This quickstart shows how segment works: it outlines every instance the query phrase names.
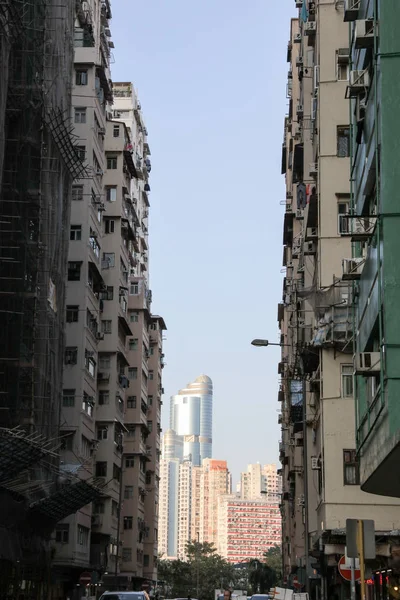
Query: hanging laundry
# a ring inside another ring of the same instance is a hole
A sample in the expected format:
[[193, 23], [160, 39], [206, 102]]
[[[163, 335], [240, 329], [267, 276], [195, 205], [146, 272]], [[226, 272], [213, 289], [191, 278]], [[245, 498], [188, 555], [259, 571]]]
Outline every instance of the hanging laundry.
[[307, 22], [308, 20], [309, 13], [308, 12], [308, 0], [303, 0], [302, 7], [300, 13], [300, 17], [303, 22]]
[[306, 193], [306, 187], [304, 183], [300, 182], [297, 186], [297, 209], [304, 209], [306, 205], [307, 200]]

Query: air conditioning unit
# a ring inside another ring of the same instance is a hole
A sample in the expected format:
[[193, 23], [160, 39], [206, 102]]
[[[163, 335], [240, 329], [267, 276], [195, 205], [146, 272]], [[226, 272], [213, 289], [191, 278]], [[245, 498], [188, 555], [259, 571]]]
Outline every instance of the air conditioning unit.
[[349, 48], [339, 48], [337, 51], [337, 59], [338, 63], [340, 63], [347, 64], [349, 61]]
[[365, 352], [356, 354], [355, 359], [355, 370], [356, 374], [360, 374], [365, 375], [369, 373], [372, 375], [380, 372], [381, 363], [380, 362], [380, 352]]
[[103, 136], [106, 134], [106, 129], [102, 127], [100, 127], [99, 130], [99, 134]]
[[355, 21], [358, 17], [360, 6], [360, 1], [362, 0], [345, 0], [344, 3], [345, 3], [344, 10], [344, 21], [347, 22], [351, 22]]
[[293, 43], [301, 43], [302, 39], [302, 35], [300, 34], [296, 34], [293, 41], [295, 42]]
[[304, 495], [302, 495], [298, 497], [298, 506], [301, 507], [305, 505], [305, 499]]
[[101, 169], [96, 169], [95, 172], [96, 176], [103, 176], [103, 170]]
[[304, 245], [304, 255], [315, 255], [317, 251], [317, 245], [315, 241], [306, 241]]
[[296, 8], [302, 8], [303, 2], [303, 0], [296, 0], [295, 2]]
[[304, 108], [302, 104], [298, 104], [296, 108], [296, 113], [298, 118], [302, 118], [304, 113]]
[[114, 110], [114, 117], [117, 118], [121, 118], [121, 113], [118, 111]]
[[371, 48], [374, 44], [374, 35], [375, 23], [373, 19], [369, 19], [365, 20], [357, 20], [355, 24], [355, 48], [360, 49]]
[[302, 56], [298, 56], [296, 59], [296, 67], [303, 67], [304, 61], [303, 63], [303, 58]]
[[308, 227], [306, 231], [306, 240], [314, 240], [318, 239], [318, 228], [314, 227]]
[[320, 459], [317, 457], [311, 457], [311, 469], [314, 470], [320, 470], [321, 466], [320, 463]]
[[366, 241], [373, 235], [377, 221], [377, 217], [358, 217], [353, 219], [352, 232], [351, 230], [352, 241]]
[[313, 35], [315, 34], [316, 30], [316, 22], [314, 21], [310, 21], [305, 23], [304, 24], [304, 35], [308, 36]]
[[356, 280], [360, 278], [362, 271], [363, 266], [365, 259], [361, 257], [357, 258], [343, 259], [342, 264], [343, 280]]
[[370, 82], [369, 78], [369, 74], [367, 70], [355, 70], [350, 72], [349, 80], [349, 84], [348, 88], [350, 97], [355, 97], [359, 95], [367, 92]]
[[141, 110], [141, 106], [140, 102], [137, 102], [137, 110]]

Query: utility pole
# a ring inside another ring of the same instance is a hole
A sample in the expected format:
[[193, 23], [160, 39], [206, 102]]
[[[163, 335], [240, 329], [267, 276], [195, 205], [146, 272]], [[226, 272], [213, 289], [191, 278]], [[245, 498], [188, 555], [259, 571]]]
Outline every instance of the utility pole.
[[355, 559], [353, 558], [351, 558], [351, 600], [356, 600], [356, 592], [355, 573]]
[[364, 544], [364, 531], [363, 522], [360, 518], [357, 523], [357, 543], [359, 555], [360, 567], [360, 576], [361, 596], [361, 600], [366, 600], [365, 572], [365, 567]]

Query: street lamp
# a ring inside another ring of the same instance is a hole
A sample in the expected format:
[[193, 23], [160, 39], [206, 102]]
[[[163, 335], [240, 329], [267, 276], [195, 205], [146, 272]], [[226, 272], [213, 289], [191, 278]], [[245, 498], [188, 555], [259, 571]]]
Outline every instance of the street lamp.
[[251, 343], [253, 346], [260, 347], [266, 347], [271, 345], [280, 346], [281, 344], [276, 343], [272, 343], [267, 340], [263, 339], [253, 339]]

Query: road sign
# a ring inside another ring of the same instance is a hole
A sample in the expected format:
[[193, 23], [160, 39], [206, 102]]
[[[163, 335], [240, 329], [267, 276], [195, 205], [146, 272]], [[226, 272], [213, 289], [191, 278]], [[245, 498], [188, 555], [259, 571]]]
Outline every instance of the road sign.
[[[362, 520], [363, 535], [364, 555], [364, 559], [375, 559], [376, 555], [375, 540], [375, 525], [373, 520]], [[347, 548], [346, 553], [348, 557], [357, 558], [359, 557], [360, 549], [357, 545], [357, 538], [358, 524], [359, 520], [355, 519], [346, 519], [346, 546]]]
[[90, 572], [82, 572], [80, 576], [79, 581], [81, 585], [86, 585], [91, 583], [92, 579], [92, 573]]
[[[347, 581], [351, 581], [351, 559], [345, 556], [342, 556], [338, 564], [338, 569], [341, 576]], [[356, 581], [359, 581], [361, 576], [359, 560], [355, 558], [355, 568], [354, 575]]]

